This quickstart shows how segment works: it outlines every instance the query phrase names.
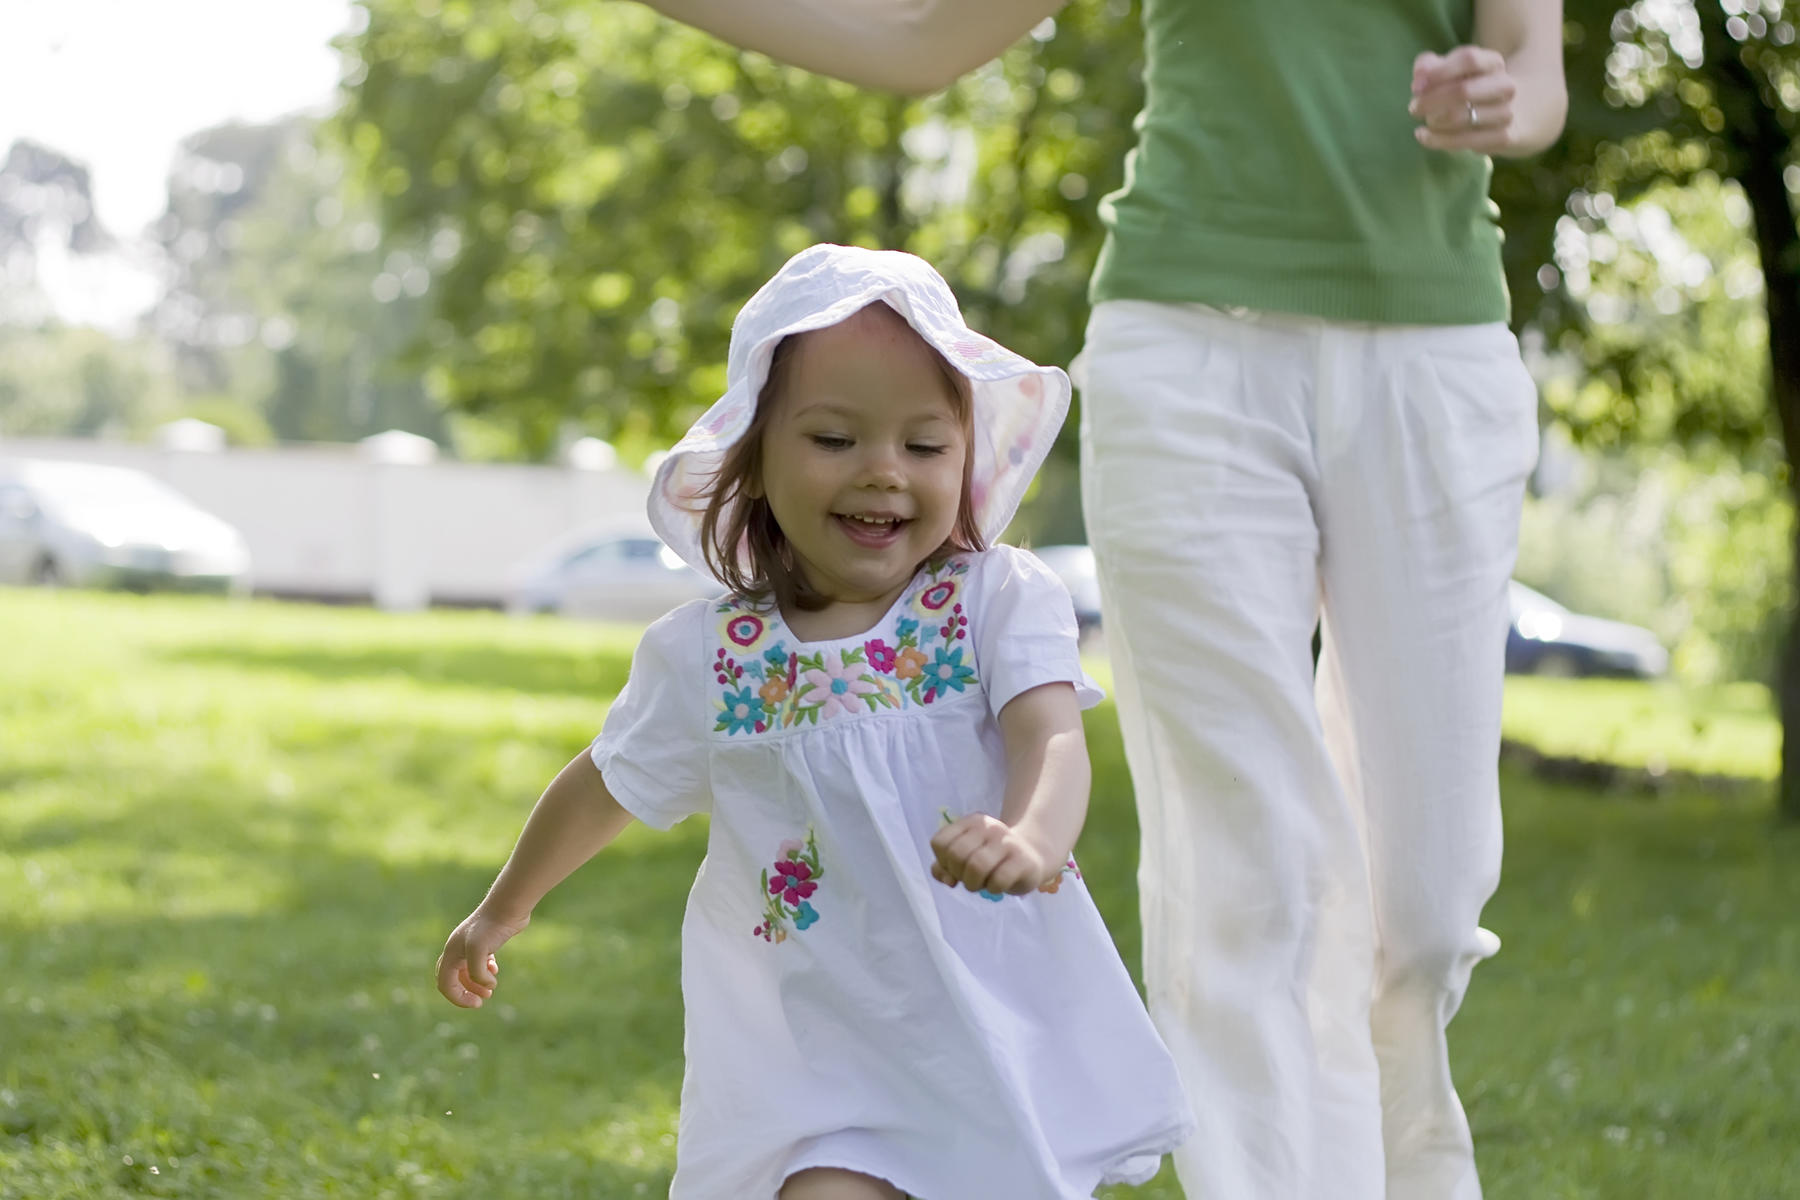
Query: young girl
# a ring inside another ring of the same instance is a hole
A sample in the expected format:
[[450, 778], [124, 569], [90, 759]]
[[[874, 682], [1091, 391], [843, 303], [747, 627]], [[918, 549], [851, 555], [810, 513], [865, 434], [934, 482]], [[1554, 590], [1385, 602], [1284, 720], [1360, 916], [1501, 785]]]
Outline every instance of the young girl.
[[655, 476], [650, 518], [668, 545], [727, 584], [725, 599], [685, 604], [649, 628], [599, 738], [548, 787], [485, 901], [451, 934], [438, 965], [438, 987], [454, 1004], [478, 1008], [497, 984], [494, 950], [525, 927], [536, 901], [635, 818], [662, 829], [696, 812], [711, 814], [708, 852], [691, 893], [682, 936], [687, 1061], [672, 1198], [735, 1200], [1076, 1200], [1105, 1182], [1144, 1182], [1191, 1125], [1175, 1074], [1069, 855], [1085, 815], [1090, 776], [1079, 712], [1100, 697], [1078, 663], [1071, 599], [1029, 553], [987, 543], [1005, 527], [1066, 416], [1069, 381], [968, 330], [944, 280], [912, 255], [817, 245], [793, 258], [742, 310], [733, 327], [726, 394], [672, 451]]

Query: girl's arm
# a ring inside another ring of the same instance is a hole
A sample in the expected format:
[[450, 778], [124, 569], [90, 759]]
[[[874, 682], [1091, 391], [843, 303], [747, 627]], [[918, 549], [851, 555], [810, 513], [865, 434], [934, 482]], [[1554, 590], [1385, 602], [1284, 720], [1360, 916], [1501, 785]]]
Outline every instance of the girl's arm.
[[532, 911], [545, 894], [615, 838], [633, 818], [611, 795], [585, 749], [559, 772], [535, 805], [509, 858], [482, 903], [451, 934], [437, 963], [437, 988], [450, 1001], [462, 1007], [479, 1008], [497, 984], [498, 964], [493, 952], [528, 925]]
[[931, 870], [936, 879], [952, 886], [959, 882], [972, 891], [1024, 893], [1036, 889], [1062, 870], [1085, 821], [1092, 775], [1075, 688], [1070, 683], [1051, 683], [1029, 689], [1009, 701], [998, 716], [1007, 755], [1007, 780], [1000, 820], [980, 813], [949, 824], [931, 840], [937, 859]]
[[[1567, 92], [1563, 66], [1562, 0], [1475, 0], [1474, 45], [1458, 47], [1447, 55], [1423, 54], [1414, 63], [1412, 112], [1422, 123], [1416, 132], [1421, 145], [1440, 150], [1470, 150], [1496, 156], [1527, 156], [1547, 149], [1561, 134], [1567, 114]], [[1468, 109], [1474, 104], [1479, 121], [1471, 128]]]
[[981, 0], [972, 4], [955, 0], [644, 0], [664, 15], [701, 29], [729, 43], [808, 70], [865, 87], [921, 95], [937, 90], [991, 59], [1062, 7], [1064, 0]]

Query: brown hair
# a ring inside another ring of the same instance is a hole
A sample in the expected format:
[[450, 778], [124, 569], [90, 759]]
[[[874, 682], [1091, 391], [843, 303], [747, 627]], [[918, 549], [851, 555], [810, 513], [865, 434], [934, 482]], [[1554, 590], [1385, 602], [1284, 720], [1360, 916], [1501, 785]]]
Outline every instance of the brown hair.
[[[792, 553], [762, 489], [762, 441], [804, 333], [784, 336], [774, 349], [768, 376], [758, 395], [756, 410], [747, 429], [728, 451], [707, 488], [700, 532], [701, 550], [711, 571], [736, 595], [757, 603], [815, 612], [831, 602], [805, 582], [793, 560]], [[959, 551], [978, 551], [986, 548], [972, 503], [972, 473], [976, 450], [973, 434], [973, 398], [969, 380], [927, 342], [945, 378], [967, 442], [959, 511], [949, 537], [926, 561]], [[741, 546], [749, 561], [747, 570], [738, 553]]]

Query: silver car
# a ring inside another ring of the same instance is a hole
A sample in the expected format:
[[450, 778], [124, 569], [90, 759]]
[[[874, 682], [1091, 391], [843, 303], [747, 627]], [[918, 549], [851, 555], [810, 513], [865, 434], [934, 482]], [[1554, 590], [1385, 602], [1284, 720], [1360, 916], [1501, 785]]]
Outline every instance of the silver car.
[[648, 621], [691, 599], [712, 597], [723, 593], [723, 585], [691, 567], [652, 534], [634, 532], [598, 531], [560, 540], [516, 573], [506, 597], [506, 610], [518, 614], [553, 612], [566, 616], [631, 621]]
[[85, 463], [27, 459], [0, 459], [0, 583], [16, 583], [243, 592], [249, 588], [251, 560], [243, 538], [235, 528], [147, 473], [131, 469]]

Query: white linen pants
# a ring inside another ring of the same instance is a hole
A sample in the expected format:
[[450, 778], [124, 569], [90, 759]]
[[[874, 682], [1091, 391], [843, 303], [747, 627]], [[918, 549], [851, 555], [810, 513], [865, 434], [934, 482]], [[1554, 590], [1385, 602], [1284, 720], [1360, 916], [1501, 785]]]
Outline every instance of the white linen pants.
[[[1499, 879], [1501, 832], [1497, 771], [1504, 640], [1524, 483], [1536, 458], [1536, 391], [1505, 326], [1372, 326], [1186, 305], [1114, 300], [1095, 307], [1081, 359], [1083, 503], [1101, 580], [1106, 639], [1142, 826], [1141, 884], [1147, 1003], [1181, 1070], [1200, 1128], [1175, 1157], [1190, 1200], [1476, 1200], [1480, 1195], [1468, 1125], [1450, 1077], [1445, 1033], [1476, 963], [1499, 947], [1477, 918]], [[1325, 635], [1316, 680], [1309, 645], [1322, 611]]]

